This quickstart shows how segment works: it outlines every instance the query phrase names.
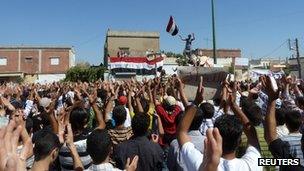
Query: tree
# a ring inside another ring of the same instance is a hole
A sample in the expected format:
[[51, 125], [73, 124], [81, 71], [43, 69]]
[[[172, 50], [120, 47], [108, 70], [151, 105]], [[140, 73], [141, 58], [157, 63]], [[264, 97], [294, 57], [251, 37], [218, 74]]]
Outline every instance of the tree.
[[65, 81], [73, 81], [71, 82], [81, 81], [92, 82], [97, 80], [101, 78], [103, 79], [103, 75], [105, 70], [105, 68], [101, 66], [93, 67], [92, 67], [85, 65], [76, 65], [76, 66], [71, 68], [66, 72], [66, 76]]

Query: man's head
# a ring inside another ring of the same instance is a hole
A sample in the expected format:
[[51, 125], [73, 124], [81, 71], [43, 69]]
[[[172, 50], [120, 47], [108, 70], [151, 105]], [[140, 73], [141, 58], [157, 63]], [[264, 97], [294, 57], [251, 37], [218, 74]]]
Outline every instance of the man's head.
[[127, 112], [125, 108], [123, 107], [125, 106], [119, 105], [117, 106], [115, 106], [112, 113], [112, 117], [115, 122], [115, 125], [118, 126], [124, 124], [124, 123], [126, 119]]
[[239, 145], [241, 141], [241, 136], [243, 131], [243, 127], [240, 121], [237, 117], [233, 115], [229, 115], [225, 114], [216, 119], [214, 126], [218, 128], [223, 139], [223, 154], [227, 154], [231, 153], [235, 151]]
[[286, 125], [290, 133], [298, 131], [302, 123], [301, 120], [301, 114], [297, 111], [290, 111], [286, 113], [285, 117]]
[[44, 160], [48, 160], [50, 163], [50, 164], [55, 161], [58, 155], [58, 152], [60, 147], [60, 143], [57, 135], [52, 132], [44, 130], [45, 131], [42, 131], [39, 137], [35, 142], [35, 145], [33, 150], [36, 162]]
[[95, 129], [95, 130], [91, 132], [87, 139], [87, 151], [88, 153], [91, 157], [94, 163], [95, 164], [99, 164], [105, 161], [109, 155], [111, 151], [112, 145], [111, 139], [106, 129]]
[[248, 99], [247, 98], [243, 98], [241, 101], [241, 104], [242, 110], [247, 117], [251, 123], [252, 125], [256, 126], [260, 125], [263, 119], [262, 113], [261, 112], [261, 108], [258, 106], [253, 102], [248, 101]]
[[191, 34], [188, 34], [188, 38], [190, 39], [192, 37]]
[[82, 131], [87, 123], [88, 119], [88, 114], [86, 110], [85, 112], [85, 109], [78, 107], [76, 108], [75, 108], [71, 111], [70, 116], [70, 121], [73, 131], [74, 132], [78, 131]]
[[297, 97], [296, 100], [296, 105], [303, 110], [304, 108], [304, 97]]
[[286, 110], [282, 108], [278, 108], [277, 110], [276, 108], [275, 117], [277, 126], [280, 126], [285, 124], [285, 115], [287, 111]]
[[196, 112], [196, 113], [193, 119], [189, 129], [190, 131], [193, 130], [198, 130], [200, 127], [203, 121], [205, 116], [201, 109], [198, 109]]
[[143, 136], [147, 134], [148, 129], [150, 121], [150, 117], [146, 114], [142, 113], [137, 113], [139, 114], [136, 114], [133, 118], [131, 122], [132, 129], [135, 136]]
[[204, 119], [209, 119], [213, 117], [214, 115], [214, 106], [211, 104], [207, 102], [203, 103], [198, 107], [201, 109]]
[[126, 105], [128, 101], [126, 96], [120, 96], [118, 99], [119, 106], [120, 105]]
[[172, 96], [166, 96], [165, 98], [164, 96], [163, 104], [163, 108], [164, 106], [165, 110], [169, 111], [173, 111], [175, 107], [176, 103], [176, 99]]

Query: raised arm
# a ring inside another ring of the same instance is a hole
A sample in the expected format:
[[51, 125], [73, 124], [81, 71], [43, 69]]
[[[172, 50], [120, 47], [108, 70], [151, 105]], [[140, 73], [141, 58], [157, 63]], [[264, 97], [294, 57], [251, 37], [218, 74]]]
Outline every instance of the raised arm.
[[82, 162], [78, 153], [75, 144], [74, 146], [73, 134], [72, 129], [70, 124], [68, 124], [67, 127], [67, 135], [66, 133], [65, 138], [66, 144], [70, 151], [72, 159], [73, 159], [73, 167], [75, 171], [83, 171], [84, 169]]
[[191, 124], [196, 112], [198, 111], [197, 106], [193, 105], [186, 108], [185, 114], [180, 123], [178, 126], [177, 135], [178, 142], [180, 147], [181, 147], [186, 143], [190, 141], [191, 139], [188, 134], [188, 130], [189, 130]]
[[255, 126], [252, 126], [249, 120], [245, 114], [243, 112], [238, 106], [236, 103], [236, 90], [234, 87], [233, 92], [229, 97], [229, 101], [228, 99], [230, 106], [231, 110], [233, 111], [235, 115], [239, 118], [243, 126], [244, 132], [246, 134], [248, 141], [248, 143], [257, 149], [260, 150], [259, 144], [256, 131], [254, 127]]
[[181, 35], [179, 35], [179, 36], [182, 41], [186, 41], [186, 39], [183, 39]]
[[185, 114], [182, 119], [179, 125], [178, 126], [178, 130], [177, 137], [180, 147], [184, 146], [183, 145], [191, 140], [188, 134], [188, 131], [195, 115], [198, 109], [198, 107], [197, 107], [203, 100], [203, 94], [204, 90], [203, 85], [203, 78], [201, 77], [194, 102], [195, 105], [190, 106], [186, 109]]
[[182, 102], [185, 107], [187, 107], [189, 104], [190, 106], [190, 104], [185, 94], [184, 89], [184, 85], [179, 77], [178, 79], [177, 77], [177, 86], [180, 96]]
[[262, 80], [263, 85], [268, 96], [268, 105], [267, 112], [265, 120], [266, 124], [265, 123], [264, 135], [266, 142], [269, 144], [273, 141], [277, 139], [276, 127], [275, 112], [275, 108], [276, 100], [279, 96], [279, 91], [276, 92], [272, 90], [270, 78], [268, 77], [263, 77]]
[[105, 121], [104, 120], [104, 116], [103, 116], [101, 111], [97, 105], [96, 100], [97, 102], [97, 91], [95, 88], [93, 92], [90, 96], [85, 90], [84, 92], [87, 96], [88, 98], [89, 96], [89, 102], [91, 106], [92, 107], [95, 114], [95, 117], [98, 123], [98, 128], [103, 129], [106, 127]]
[[194, 41], [195, 39], [194, 33], [192, 33], [192, 40], [190, 41]]

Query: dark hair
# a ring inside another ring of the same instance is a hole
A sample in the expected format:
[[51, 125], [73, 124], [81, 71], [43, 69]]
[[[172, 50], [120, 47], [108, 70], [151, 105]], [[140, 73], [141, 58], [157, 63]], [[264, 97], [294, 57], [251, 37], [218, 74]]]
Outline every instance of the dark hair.
[[111, 139], [109, 133], [108, 135], [108, 131], [105, 129], [95, 129], [95, 130], [91, 132], [91, 133], [87, 138], [87, 151], [88, 153], [91, 157], [94, 163], [99, 164], [106, 160], [106, 159], [110, 152], [112, 145]]
[[203, 121], [205, 116], [201, 109], [197, 108], [199, 109], [197, 110], [190, 126], [189, 130], [198, 130], [200, 127]]
[[215, 106], [219, 106], [221, 102], [221, 99], [219, 98], [214, 98], [213, 101]]
[[98, 97], [104, 102], [107, 98], [107, 91], [103, 89], [99, 89], [97, 92], [97, 97]]
[[296, 100], [297, 104], [298, 102], [299, 107], [304, 106], [304, 97], [297, 97]]
[[32, 132], [33, 128], [33, 120], [31, 118], [27, 117], [25, 124], [25, 127], [28, 134], [30, 134]]
[[73, 132], [80, 131], [81, 131], [85, 128], [84, 127], [88, 120], [88, 114], [86, 110], [80, 107], [76, 107], [78, 108], [75, 108], [71, 111], [70, 116], [70, 121], [72, 128]]
[[235, 151], [239, 145], [241, 141], [241, 136], [243, 131], [243, 127], [240, 121], [236, 116], [232, 115], [225, 114], [216, 119], [216, 120], [213, 126], [218, 128], [224, 142], [222, 146], [223, 148], [223, 154], [227, 154]]
[[241, 104], [242, 110], [249, 120], [250, 122], [253, 126], [257, 126], [260, 125], [263, 119], [262, 113], [261, 112], [261, 108], [258, 106], [253, 102], [248, 101], [248, 98], [246, 97], [241, 97]]
[[297, 111], [290, 111], [288, 112], [287, 112], [285, 116], [286, 124], [287, 127], [290, 132], [298, 131], [302, 123], [301, 120], [301, 114]]
[[121, 125], [125, 122], [127, 113], [126, 108], [125, 110], [124, 106], [120, 105], [116, 106], [115, 106], [112, 113], [113, 113], [112, 116], [112, 117], [115, 122], [115, 124], [116, 126]]
[[276, 108], [275, 115], [276, 123], [278, 126], [286, 124], [285, 123], [285, 115], [287, 111], [288, 110], [286, 110], [282, 108], [278, 108], [277, 110]]
[[137, 113], [132, 119], [131, 124], [133, 132], [135, 136], [143, 136], [147, 133], [150, 121], [150, 117], [146, 114], [142, 113]]
[[39, 161], [47, 157], [54, 149], [58, 148], [58, 149], [60, 148], [60, 144], [58, 136], [52, 132], [47, 130], [42, 130], [39, 137], [36, 141], [35, 144], [33, 151], [35, 157], [35, 161]]
[[205, 119], [209, 119], [213, 117], [214, 115], [214, 106], [211, 104], [207, 102], [203, 103], [198, 107], [201, 109], [201, 110], [203, 114], [203, 116]]

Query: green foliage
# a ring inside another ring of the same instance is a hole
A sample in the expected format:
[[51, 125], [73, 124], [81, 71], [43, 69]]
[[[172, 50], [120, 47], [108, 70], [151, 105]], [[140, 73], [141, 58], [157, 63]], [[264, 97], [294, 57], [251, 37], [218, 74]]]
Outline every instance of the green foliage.
[[164, 52], [164, 54], [168, 57], [173, 57], [178, 58], [183, 57], [183, 55], [178, 53], [170, 52]]
[[83, 81], [90, 82], [95, 81], [101, 78], [103, 79], [103, 74], [105, 70], [105, 68], [100, 66], [96, 67], [92, 67], [85, 65], [87, 66], [81, 65], [76, 65], [76, 66], [71, 68], [66, 72], [66, 76], [65, 81], [70, 81], [74, 82], [79, 81]]
[[235, 68], [232, 66], [230, 66], [228, 70], [228, 71], [230, 74], [234, 74], [234, 72]]
[[178, 58], [177, 57], [176, 62], [177, 62], [179, 66], [187, 66], [188, 62], [187, 58], [186, 58], [183, 56]]

